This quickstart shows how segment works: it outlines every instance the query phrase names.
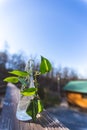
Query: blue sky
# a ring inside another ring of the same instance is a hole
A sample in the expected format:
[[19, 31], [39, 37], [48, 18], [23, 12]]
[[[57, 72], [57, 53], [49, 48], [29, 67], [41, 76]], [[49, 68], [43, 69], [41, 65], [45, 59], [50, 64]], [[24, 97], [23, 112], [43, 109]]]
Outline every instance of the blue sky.
[[60, 65], [63, 67], [67, 66], [68, 67], [76, 69], [78, 72], [87, 77], [87, 0], [0, 0], [0, 49], [1, 51], [4, 47], [5, 43], [7, 42], [9, 46], [9, 52], [11, 53], [15, 53], [21, 50], [24, 51], [25, 54], [30, 56], [31, 54], [38, 57], [41, 55], [46, 57], [53, 62], [56, 67]]

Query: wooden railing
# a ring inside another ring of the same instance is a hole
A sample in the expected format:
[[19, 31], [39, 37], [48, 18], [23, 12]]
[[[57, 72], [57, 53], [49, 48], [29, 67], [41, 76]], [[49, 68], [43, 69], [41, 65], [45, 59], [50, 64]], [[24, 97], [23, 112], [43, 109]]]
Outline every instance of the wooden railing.
[[62, 124], [59, 120], [54, 117], [46, 110], [45, 110], [38, 116], [36, 121], [35, 122], [31, 121], [23, 122], [16, 119], [16, 110], [19, 99], [19, 89], [15, 86], [11, 84], [10, 83], [7, 87], [5, 98], [4, 100], [2, 112], [0, 120], [0, 130], [70, 130]]

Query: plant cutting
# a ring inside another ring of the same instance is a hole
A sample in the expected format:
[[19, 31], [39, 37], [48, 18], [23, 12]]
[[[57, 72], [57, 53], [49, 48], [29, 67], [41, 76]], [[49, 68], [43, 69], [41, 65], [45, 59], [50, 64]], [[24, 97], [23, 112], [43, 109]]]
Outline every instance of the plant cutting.
[[37, 76], [40, 75], [44, 74], [51, 71], [52, 70], [52, 66], [49, 60], [46, 58], [42, 56], [41, 55], [41, 60], [38, 72], [37, 70], [34, 70], [34, 62], [31, 58], [28, 62], [25, 67], [25, 70], [24, 71], [14, 70], [7, 73], [9, 73], [13, 75], [9, 77], [7, 77], [3, 80], [6, 82], [10, 82], [14, 84], [19, 82], [21, 83], [20, 96], [19, 101], [17, 107], [16, 116], [18, 120], [27, 121], [27, 120], [31, 120], [31, 118], [34, 122], [35, 121], [38, 113], [42, 112], [44, 108], [43, 105], [43, 104], [38, 94], [38, 85], [39, 87], [37, 80]]

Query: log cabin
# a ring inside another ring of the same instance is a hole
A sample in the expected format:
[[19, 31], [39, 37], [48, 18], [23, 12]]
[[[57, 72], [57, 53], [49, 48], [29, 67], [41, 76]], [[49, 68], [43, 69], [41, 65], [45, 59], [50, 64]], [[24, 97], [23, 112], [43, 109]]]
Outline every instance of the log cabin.
[[87, 109], [87, 81], [72, 81], [68, 82], [64, 87], [63, 90], [65, 91], [68, 103], [72, 104], [76, 106], [79, 106], [81, 108]]

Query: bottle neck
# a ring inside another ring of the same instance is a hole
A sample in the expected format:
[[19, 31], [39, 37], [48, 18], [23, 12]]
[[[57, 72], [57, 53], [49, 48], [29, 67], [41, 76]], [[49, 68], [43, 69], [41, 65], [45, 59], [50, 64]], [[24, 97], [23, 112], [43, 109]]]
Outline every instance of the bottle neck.
[[33, 72], [34, 62], [34, 60], [30, 59], [26, 65], [25, 67], [25, 71], [29, 72]]
[[26, 65], [25, 70], [25, 71], [29, 72], [29, 88], [34, 87], [34, 85], [33, 72], [34, 62], [31, 58]]

